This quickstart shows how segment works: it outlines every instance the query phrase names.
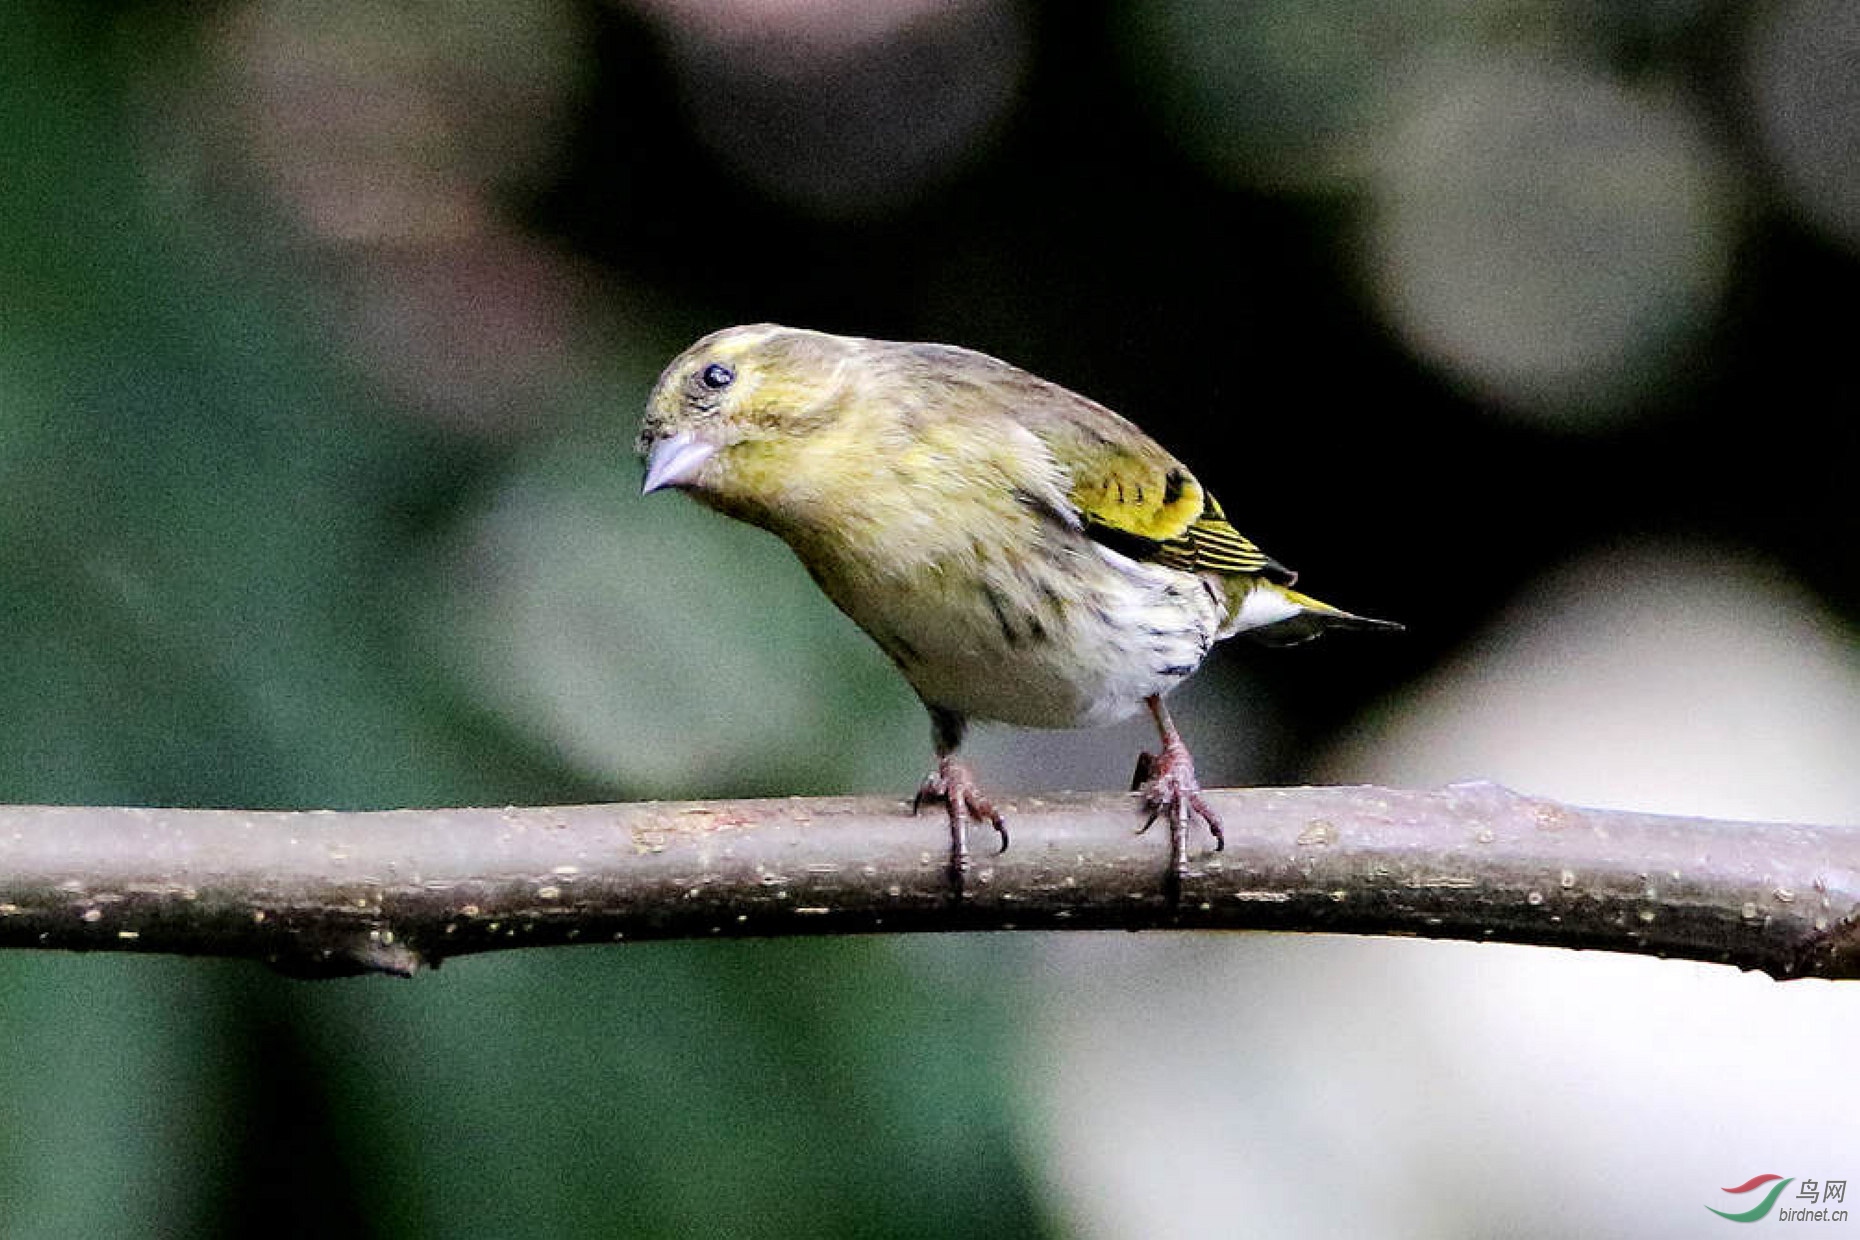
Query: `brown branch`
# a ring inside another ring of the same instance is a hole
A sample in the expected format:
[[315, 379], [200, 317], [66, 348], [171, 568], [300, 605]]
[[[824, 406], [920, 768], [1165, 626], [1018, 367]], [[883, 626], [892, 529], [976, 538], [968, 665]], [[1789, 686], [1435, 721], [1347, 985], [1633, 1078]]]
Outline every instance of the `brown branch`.
[[409, 973], [453, 956], [503, 948], [646, 939], [983, 929], [1241, 929], [1423, 936], [1589, 948], [1721, 962], [1784, 977], [1860, 977], [1860, 829], [1752, 824], [1575, 808], [1477, 783], [1428, 792], [1365, 788], [1256, 789], [1210, 793], [1227, 826], [1227, 850], [1195, 854], [1176, 905], [1165, 894], [1166, 841], [1135, 834], [1135, 799], [1116, 795], [1022, 798], [1009, 806], [1015, 844], [1003, 856], [979, 856], [962, 902], [950, 898], [941, 815], [913, 820], [897, 801], [853, 798], [350, 813], [59, 807], [0, 807], [0, 946], [252, 956], [293, 974]]

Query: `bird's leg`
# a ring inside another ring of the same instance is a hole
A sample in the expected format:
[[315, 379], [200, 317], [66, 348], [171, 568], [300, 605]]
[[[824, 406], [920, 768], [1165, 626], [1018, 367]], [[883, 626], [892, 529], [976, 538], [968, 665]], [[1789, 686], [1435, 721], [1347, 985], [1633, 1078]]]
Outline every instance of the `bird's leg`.
[[992, 824], [1000, 839], [1000, 853], [1007, 850], [1009, 838], [1003, 817], [981, 794], [980, 787], [968, 765], [955, 756], [965, 728], [965, 721], [960, 715], [938, 708], [930, 708], [938, 763], [936, 771], [923, 782], [912, 802], [913, 815], [927, 802], [942, 801], [947, 806], [950, 831], [949, 870], [954, 891], [960, 898], [970, 864], [966, 828], [972, 820], [981, 820]]
[[1132, 784], [1133, 791], [1141, 790], [1147, 817], [1139, 832], [1147, 831], [1161, 815], [1167, 814], [1170, 833], [1171, 877], [1179, 883], [1187, 868], [1187, 832], [1193, 817], [1198, 816], [1207, 824], [1218, 852], [1225, 844], [1221, 821], [1204, 798], [1194, 770], [1192, 757], [1177, 731], [1159, 695], [1152, 695], [1145, 701], [1159, 729], [1162, 749], [1156, 754], [1140, 753]]

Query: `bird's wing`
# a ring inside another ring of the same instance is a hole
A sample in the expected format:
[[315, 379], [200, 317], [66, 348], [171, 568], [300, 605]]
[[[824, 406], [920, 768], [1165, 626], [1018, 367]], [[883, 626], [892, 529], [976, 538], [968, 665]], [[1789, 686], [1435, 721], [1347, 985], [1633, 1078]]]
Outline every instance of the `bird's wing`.
[[1039, 414], [1019, 419], [1043, 441], [1066, 476], [1069, 496], [1087, 535], [1130, 557], [1180, 569], [1225, 574], [1260, 574], [1289, 584], [1294, 576], [1230, 524], [1220, 506], [1184, 466], [1138, 428], [1102, 406], [1068, 392], [1066, 402], [1041, 402]]

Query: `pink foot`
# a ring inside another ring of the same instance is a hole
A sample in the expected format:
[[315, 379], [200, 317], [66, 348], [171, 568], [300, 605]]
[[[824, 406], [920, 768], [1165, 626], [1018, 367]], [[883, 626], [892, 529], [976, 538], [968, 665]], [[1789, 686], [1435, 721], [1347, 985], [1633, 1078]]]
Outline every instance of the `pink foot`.
[[1187, 872], [1187, 832], [1194, 818], [1199, 817], [1207, 826], [1214, 840], [1216, 852], [1224, 848], [1225, 840], [1220, 818], [1207, 803], [1195, 774], [1192, 757], [1178, 736], [1171, 735], [1166, 738], [1159, 754], [1140, 753], [1131, 788], [1142, 793], [1142, 806], [1148, 815], [1139, 833], [1146, 831], [1161, 817], [1166, 814], [1170, 832], [1171, 873], [1178, 882]]
[[1001, 840], [998, 854], [1007, 850], [1009, 838], [1003, 817], [981, 793], [979, 785], [967, 765], [954, 757], [947, 755], [939, 758], [937, 770], [923, 782], [912, 803], [912, 813], [917, 813], [925, 803], [942, 802], [947, 806], [951, 838], [949, 868], [956, 891], [960, 895], [970, 863], [966, 829], [972, 821], [984, 821], [992, 825]]

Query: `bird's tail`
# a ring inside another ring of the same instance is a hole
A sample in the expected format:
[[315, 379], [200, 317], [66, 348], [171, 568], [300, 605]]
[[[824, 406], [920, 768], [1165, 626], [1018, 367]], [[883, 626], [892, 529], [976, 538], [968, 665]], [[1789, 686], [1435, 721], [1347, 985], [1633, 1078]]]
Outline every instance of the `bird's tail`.
[[1399, 631], [1404, 627], [1398, 623], [1352, 614], [1262, 577], [1234, 581], [1236, 599], [1221, 637], [1240, 634], [1266, 645], [1281, 646], [1305, 642], [1331, 629], [1353, 629]]

